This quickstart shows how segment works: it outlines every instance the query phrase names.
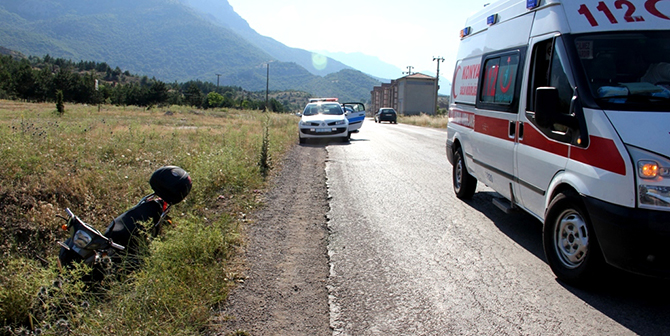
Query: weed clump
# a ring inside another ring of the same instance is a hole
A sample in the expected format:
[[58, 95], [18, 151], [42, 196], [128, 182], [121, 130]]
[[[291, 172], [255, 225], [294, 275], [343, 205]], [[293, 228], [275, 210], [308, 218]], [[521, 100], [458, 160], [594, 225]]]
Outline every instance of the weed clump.
[[62, 114], [61, 115], [65, 112], [64, 103], [64, 97], [63, 92], [62, 90], [58, 90], [56, 93], [56, 106], [58, 114]]

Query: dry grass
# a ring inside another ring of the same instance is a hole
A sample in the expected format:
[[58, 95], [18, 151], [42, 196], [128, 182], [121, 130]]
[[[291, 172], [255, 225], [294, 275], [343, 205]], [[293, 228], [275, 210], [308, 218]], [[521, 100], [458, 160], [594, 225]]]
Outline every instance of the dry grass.
[[410, 124], [418, 126], [437, 128], [442, 128], [447, 129], [448, 117], [443, 115], [433, 116], [425, 114], [410, 116], [398, 115], [398, 122], [406, 124]]
[[[8, 328], [0, 330], [0, 335], [39, 329], [44, 334], [58, 334], [67, 328], [76, 334], [109, 334], [113, 329], [116, 334], [199, 334], [208, 322], [210, 309], [226, 297], [228, 286], [233, 283], [229, 260], [239, 242], [239, 225], [244, 213], [258, 205], [254, 191], [265, 186], [259, 167], [264, 133], [264, 123], [268, 125], [267, 159], [270, 167], [295, 142], [296, 120], [292, 115], [266, 114], [259, 111], [219, 110], [204, 111], [181, 107], [146, 110], [140, 108], [105, 106], [99, 112], [96, 106], [66, 105], [66, 113], [59, 117], [53, 104], [33, 104], [0, 100], [0, 162], [5, 169], [0, 179], [0, 267], [14, 271], [0, 275], [0, 319]], [[152, 243], [143, 269], [120, 281], [108, 283], [105, 292], [91, 297], [76, 285], [66, 294], [40, 298], [36, 289], [45, 290], [54, 279], [76, 279], [77, 275], [62, 274], [54, 266], [58, 249], [54, 241], [66, 239], [66, 233], [58, 230], [60, 223], [55, 217], [69, 207], [84, 220], [101, 230], [115, 217], [137, 202], [140, 197], [151, 192], [148, 180], [152, 172], [163, 165], [177, 165], [189, 172], [193, 181], [192, 193], [172, 210], [175, 225], [161, 239]], [[63, 316], [63, 301], [69, 302], [69, 316]], [[85, 309], [73, 309], [81, 306], [71, 302], [86, 302]]]

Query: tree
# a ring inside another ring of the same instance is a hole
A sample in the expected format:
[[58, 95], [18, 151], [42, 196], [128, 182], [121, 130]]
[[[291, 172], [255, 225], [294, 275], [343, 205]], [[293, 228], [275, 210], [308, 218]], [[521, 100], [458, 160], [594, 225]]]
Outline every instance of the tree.
[[227, 95], [223, 97], [223, 101], [221, 105], [219, 106], [229, 108], [235, 106], [235, 100]]
[[3, 94], [8, 96], [3, 98], [8, 98], [11, 93], [13, 80], [12, 75], [10, 68], [13, 63], [11, 56], [4, 56], [0, 55], [0, 93], [5, 93]]
[[222, 106], [225, 97], [218, 93], [214, 92], [209, 92], [207, 95], [207, 102], [209, 107], [218, 107]]
[[165, 83], [161, 81], [154, 80], [149, 88], [148, 93], [148, 97], [147, 102], [152, 105], [161, 105], [167, 102], [168, 98], [168, 89]]
[[30, 65], [27, 60], [22, 60], [15, 77], [15, 90], [17, 94], [20, 98], [26, 99], [30, 99], [34, 98], [34, 92], [35, 80], [33, 71]]
[[269, 103], [269, 107], [271, 111], [276, 112], [284, 112], [284, 108], [281, 102], [278, 101], [274, 98], [272, 98]]
[[70, 95], [75, 85], [77, 78], [69, 71], [61, 67], [58, 71], [53, 79], [53, 85], [56, 90], [61, 90], [65, 96], [65, 94]]
[[48, 100], [53, 101], [55, 97], [54, 98], [53, 81], [53, 76], [52, 72], [51, 65], [47, 64], [37, 73], [35, 80], [35, 96], [38, 101], [46, 101]]
[[186, 99], [186, 101], [189, 105], [194, 106], [200, 107], [202, 104], [202, 92], [198, 86], [194, 83], [191, 83], [185, 93]]
[[107, 63], [103, 62], [101, 63], [99, 63], [96, 67], [96, 71], [101, 72], [106, 72], [110, 70], [112, 70], [111, 69]]

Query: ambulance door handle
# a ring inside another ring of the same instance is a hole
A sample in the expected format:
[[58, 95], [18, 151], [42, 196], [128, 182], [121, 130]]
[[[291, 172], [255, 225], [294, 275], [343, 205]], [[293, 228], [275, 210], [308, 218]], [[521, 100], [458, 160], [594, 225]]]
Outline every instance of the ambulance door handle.
[[524, 130], [524, 124], [523, 122], [519, 122], [518, 127], [519, 127], [518, 134], [518, 139], [519, 141], [523, 140]]
[[510, 121], [509, 124], [509, 128], [508, 135], [510, 139], [515, 139], [516, 131], [516, 122], [514, 121]]

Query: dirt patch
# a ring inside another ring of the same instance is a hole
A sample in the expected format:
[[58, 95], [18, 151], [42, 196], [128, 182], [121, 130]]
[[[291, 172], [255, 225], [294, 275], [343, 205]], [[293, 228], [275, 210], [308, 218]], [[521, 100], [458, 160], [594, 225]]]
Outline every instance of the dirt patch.
[[329, 271], [327, 249], [328, 232], [326, 215], [328, 208], [325, 169], [326, 151], [323, 146], [296, 146], [287, 155], [278, 174], [274, 179], [274, 187], [264, 195], [265, 206], [252, 216], [252, 223], [246, 227], [246, 248], [243, 254], [246, 266], [243, 282], [231, 292], [226, 304], [215, 320], [216, 335], [230, 335], [242, 330], [249, 335], [333, 335], [329, 323], [328, 291], [326, 287]]

